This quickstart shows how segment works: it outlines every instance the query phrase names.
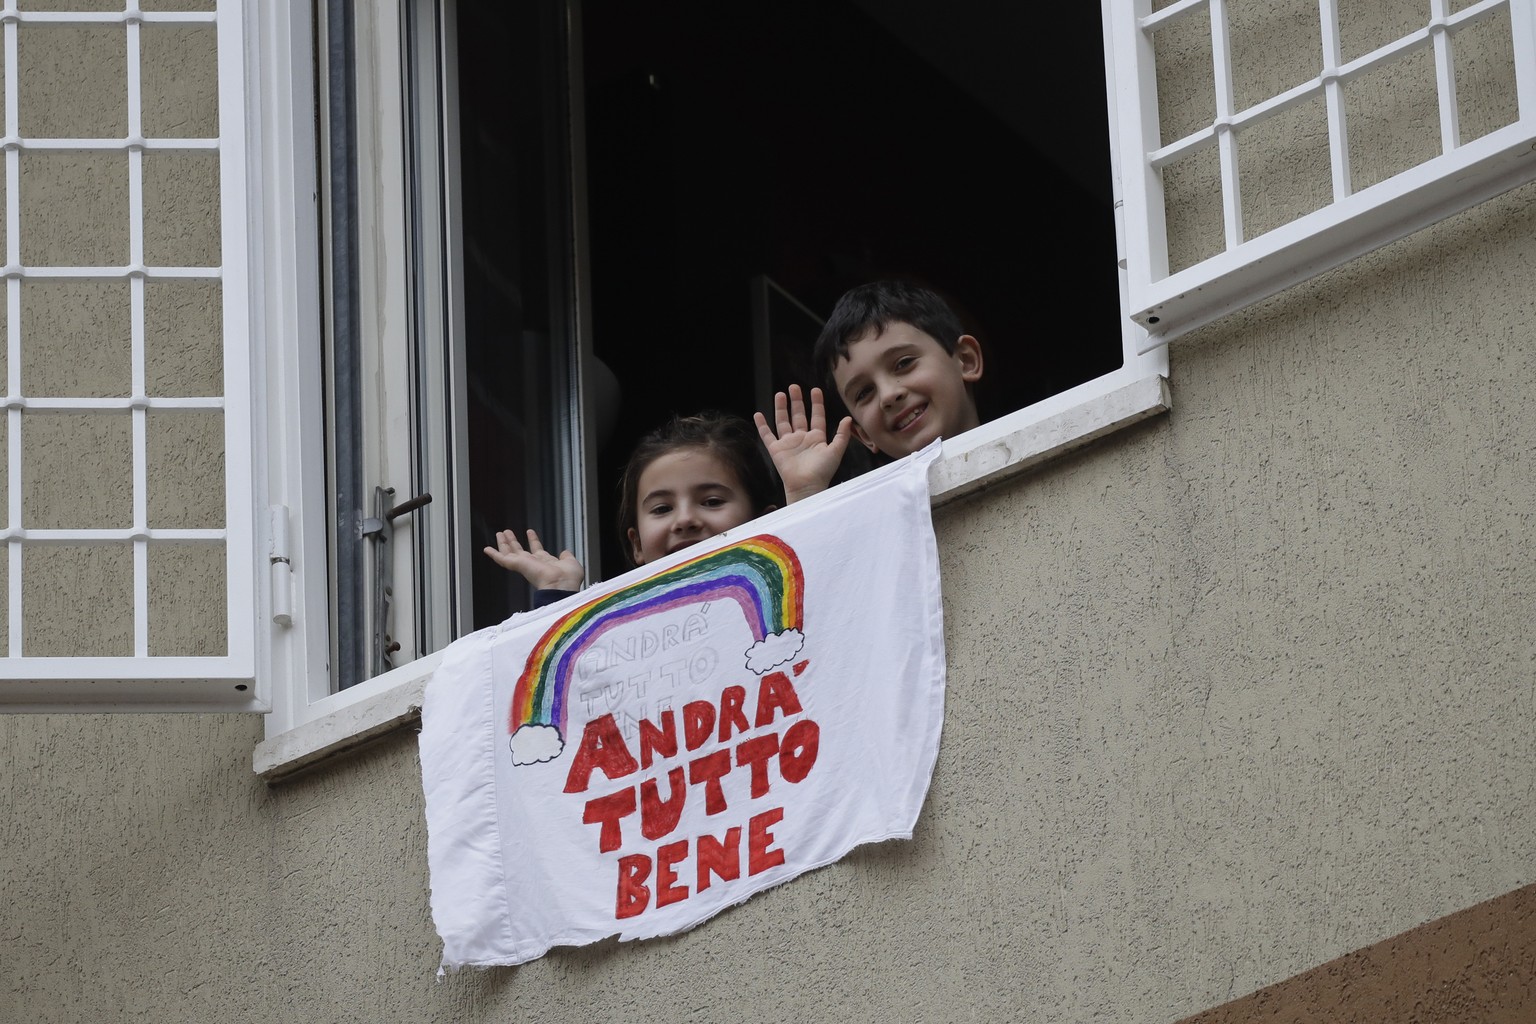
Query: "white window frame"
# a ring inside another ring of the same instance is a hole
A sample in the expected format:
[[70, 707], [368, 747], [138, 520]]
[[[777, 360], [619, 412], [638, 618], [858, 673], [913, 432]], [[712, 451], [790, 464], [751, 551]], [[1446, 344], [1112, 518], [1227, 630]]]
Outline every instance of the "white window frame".
[[[1176, 0], [1153, 14], [1151, 0], [1105, 0], [1106, 28], [1113, 47], [1111, 68], [1126, 69], [1110, 99], [1119, 123], [1120, 177], [1124, 179], [1124, 235], [1128, 256], [1129, 316], [1150, 332], [1144, 347], [1158, 346], [1218, 318], [1536, 177], [1536, 0], [1483, 0], [1453, 14], [1447, 0], [1425, 0], [1431, 13], [1425, 27], [1349, 62], [1342, 60], [1338, 35], [1338, 0], [1319, 0], [1323, 70], [1318, 76], [1245, 110], [1235, 110], [1225, 11], [1229, 0]], [[1420, 47], [1431, 47], [1436, 61], [1442, 154], [1356, 193], [1351, 185], [1342, 89], [1353, 78]], [[1326, 99], [1334, 202], [1278, 228], [1244, 242], [1236, 149], [1241, 128], [1319, 95]], [[1452, 57], [1455, 32], [1507, 8], [1510, 16], [1519, 120], [1466, 144], [1460, 144]], [[1165, 142], [1160, 137], [1152, 33], [1172, 20], [1208, 10], [1211, 28], [1216, 120], [1182, 139]], [[1218, 147], [1226, 250], [1170, 275], [1161, 167], [1207, 145]]]
[[[1122, 331], [1123, 365], [1114, 371], [980, 427], [946, 443], [943, 457], [935, 465], [932, 477], [934, 504], [950, 501], [1170, 408], [1171, 402], [1166, 382], [1167, 351], [1146, 345], [1147, 332], [1127, 318]], [[355, 747], [416, 718], [424, 689], [442, 654], [434, 653], [337, 693], [327, 693], [328, 679], [292, 679], [288, 686], [276, 686], [275, 708], [268, 718], [267, 739], [258, 745], [253, 758], [253, 769], [269, 778], [281, 778], [331, 755]], [[290, 69], [275, 72], [279, 84], [293, 81]], [[291, 53], [309, 52], [296, 38], [289, 47]], [[1121, 299], [1125, 306], [1125, 274], [1121, 274]], [[1111, 150], [1118, 144], [1111, 132]]]

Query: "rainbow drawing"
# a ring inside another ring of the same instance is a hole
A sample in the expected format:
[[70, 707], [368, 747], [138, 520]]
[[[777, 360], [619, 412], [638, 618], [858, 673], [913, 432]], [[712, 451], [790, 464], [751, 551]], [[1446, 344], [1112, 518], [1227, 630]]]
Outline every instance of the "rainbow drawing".
[[[551, 625], [531, 651], [513, 692], [509, 728], [513, 736], [514, 763], [522, 764], [554, 758], [563, 747], [568, 713], [567, 692], [580, 656], [610, 629], [684, 605], [727, 600], [739, 605], [755, 641], [747, 652], [748, 666], [760, 674], [792, 657], [802, 643], [803, 573], [796, 552], [778, 537], [764, 534], [752, 537], [690, 560], [591, 601], [567, 613]], [[537, 742], [542, 755], [519, 754], [517, 733], [529, 726], [547, 734]]]

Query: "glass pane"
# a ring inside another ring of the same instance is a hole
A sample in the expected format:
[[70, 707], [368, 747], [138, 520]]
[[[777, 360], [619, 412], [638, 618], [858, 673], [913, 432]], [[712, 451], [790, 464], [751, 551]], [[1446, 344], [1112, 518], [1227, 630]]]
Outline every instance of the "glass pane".
[[147, 395], [170, 397], [210, 397], [223, 395], [222, 289], [219, 282], [212, 280], [168, 280], [145, 282], [145, 386]]
[[124, 281], [25, 280], [21, 285], [22, 326], [21, 349], [21, 392], [30, 397], [128, 396], [131, 392], [131, 312], [130, 285]]
[[141, 63], [142, 130], [146, 137], [211, 138], [218, 136], [217, 30], [211, 25], [176, 25], [146, 24], [140, 29]]
[[1436, 78], [1432, 51], [1426, 47], [1413, 51], [1402, 58], [1377, 67], [1344, 85], [1347, 128], [1353, 187], [1357, 192], [1441, 154]]
[[128, 154], [120, 152], [24, 152], [20, 154], [20, 180], [21, 258], [28, 266], [123, 266], [129, 261]]
[[131, 416], [127, 413], [28, 413], [22, 416], [22, 499], [23, 525], [30, 529], [131, 528], [133, 492], [132, 471]]
[[1514, 57], [1509, 10], [1505, 8], [1473, 24], [1452, 37], [1453, 54], [1461, 143], [1465, 144], [1518, 120], [1519, 108], [1514, 69]]
[[49, 24], [20, 24], [17, 31], [18, 63], [18, 113], [20, 134], [30, 138], [124, 138], [127, 132], [126, 33], [122, 24], [53, 25]]
[[149, 545], [147, 549], [148, 603], [148, 648], [150, 656], [222, 656], [227, 654], [226, 568], [224, 544], [163, 543]]
[[146, 152], [144, 156], [144, 258], [147, 265], [157, 266], [211, 267], [220, 265], [220, 242], [218, 154], [212, 151]]
[[1157, 97], [1162, 145], [1167, 145], [1213, 124], [1216, 116], [1213, 60], [1211, 50], [1210, 20], [1208, 10], [1202, 8], [1164, 26], [1154, 33], [1153, 44], [1157, 74]]
[[1301, 103], [1242, 130], [1238, 138], [1238, 161], [1245, 241], [1315, 211], [1332, 202], [1333, 196], [1326, 105], [1323, 95]]
[[131, 543], [92, 545], [28, 545], [24, 551], [22, 597], [23, 655], [35, 657], [130, 656], [133, 652], [133, 552]]
[[151, 410], [146, 414], [147, 520], [150, 528], [222, 528], [225, 521], [223, 416], [221, 412], [198, 410]]

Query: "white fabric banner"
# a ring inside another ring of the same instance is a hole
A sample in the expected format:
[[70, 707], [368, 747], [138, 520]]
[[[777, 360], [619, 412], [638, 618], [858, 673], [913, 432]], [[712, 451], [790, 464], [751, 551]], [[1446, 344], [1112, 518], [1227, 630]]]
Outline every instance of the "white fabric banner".
[[617, 933], [626, 940], [683, 931], [757, 892], [834, 861], [859, 844], [910, 837], [931, 778], [941, 728], [945, 661], [939, 576], [926, 478], [938, 443], [920, 453], [566, 599], [453, 643], [425, 692], [420, 740], [428, 829], [432, 908], [448, 967], [522, 964], [558, 945], [582, 945]]

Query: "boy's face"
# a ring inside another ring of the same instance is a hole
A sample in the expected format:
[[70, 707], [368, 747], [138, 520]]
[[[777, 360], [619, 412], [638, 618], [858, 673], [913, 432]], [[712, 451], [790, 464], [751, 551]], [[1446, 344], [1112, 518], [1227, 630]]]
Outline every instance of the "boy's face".
[[936, 438], [953, 436], [978, 425], [978, 415], [967, 386], [982, 377], [982, 358], [978, 341], [968, 334], [959, 338], [954, 353], [946, 353], [940, 342], [909, 324], [897, 322], [878, 334], [869, 333], [850, 343], [847, 358], [838, 360], [833, 370], [834, 383], [854, 419], [856, 436], [870, 449], [897, 458], [921, 449]]

